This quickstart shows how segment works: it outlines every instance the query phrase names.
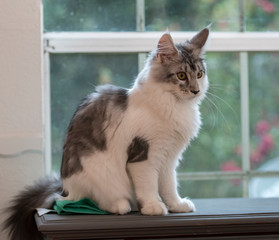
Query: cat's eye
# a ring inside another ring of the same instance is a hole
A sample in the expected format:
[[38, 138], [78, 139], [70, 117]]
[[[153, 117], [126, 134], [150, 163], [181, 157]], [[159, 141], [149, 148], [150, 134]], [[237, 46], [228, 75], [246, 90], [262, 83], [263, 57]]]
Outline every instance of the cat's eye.
[[199, 71], [197, 74], [197, 78], [200, 79], [203, 75], [203, 71]]
[[179, 80], [186, 80], [187, 78], [187, 76], [185, 72], [181, 72], [177, 73], [177, 76]]

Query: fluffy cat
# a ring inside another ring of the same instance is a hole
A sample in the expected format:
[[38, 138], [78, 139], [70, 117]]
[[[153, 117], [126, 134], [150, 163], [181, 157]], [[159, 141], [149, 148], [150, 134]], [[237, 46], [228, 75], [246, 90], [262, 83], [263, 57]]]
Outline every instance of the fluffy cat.
[[176, 168], [179, 163], [179, 158], [191, 140], [197, 136], [201, 123], [199, 105], [204, 97], [208, 88], [208, 82], [205, 63], [203, 57], [205, 44], [209, 34], [209, 29], [205, 28], [198, 33], [189, 41], [179, 44], [174, 44], [170, 34], [166, 33], [160, 39], [155, 50], [150, 54], [145, 66], [136, 79], [134, 85], [130, 90], [110, 85], [97, 87], [95, 92], [86, 97], [75, 113], [70, 123], [64, 145], [63, 158], [61, 169], [61, 179], [47, 178], [28, 188], [15, 199], [5, 226], [10, 232], [11, 239], [42, 239], [41, 235], [36, 229], [33, 216], [35, 207], [51, 207], [54, 201], [58, 199], [78, 200], [85, 197], [92, 199], [103, 209], [116, 214], [125, 214], [138, 208], [143, 215], [164, 215], [170, 212], [190, 212], [195, 210], [195, 206], [189, 199], [180, 197], [177, 191]]

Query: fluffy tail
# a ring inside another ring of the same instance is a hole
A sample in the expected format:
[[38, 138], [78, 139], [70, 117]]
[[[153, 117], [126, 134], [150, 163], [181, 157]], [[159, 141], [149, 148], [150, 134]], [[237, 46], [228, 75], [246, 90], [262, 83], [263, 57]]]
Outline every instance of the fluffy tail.
[[62, 194], [62, 184], [60, 179], [52, 177], [50, 177], [39, 181], [32, 186], [28, 187], [17, 196], [14, 199], [10, 207], [6, 210], [8, 213], [8, 218], [4, 223], [3, 228], [8, 230], [10, 239], [13, 240], [25, 240], [29, 239], [36, 240], [40, 240], [44, 239], [43, 235], [38, 231], [36, 225], [35, 221], [34, 216], [35, 209], [40, 207], [47, 208], [51, 207], [56, 198], [58, 194]]

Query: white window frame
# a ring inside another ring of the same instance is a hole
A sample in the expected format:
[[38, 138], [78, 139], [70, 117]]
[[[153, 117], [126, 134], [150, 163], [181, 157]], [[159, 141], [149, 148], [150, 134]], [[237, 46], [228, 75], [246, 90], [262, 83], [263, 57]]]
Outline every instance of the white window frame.
[[[45, 44], [44, 49], [49, 53], [134, 53], [149, 52], [154, 49], [158, 40], [162, 35], [162, 32], [57, 32], [52, 33], [43, 33]], [[207, 52], [258, 52], [279, 51], [279, 44], [278, 40], [279, 36], [279, 32], [214, 32], [210, 34], [210, 42], [207, 48]], [[182, 42], [192, 37], [195, 33], [193, 32], [170, 32], [175, 42]]]
[[[146, 54], [154, 49], [158, 40], [163, 33], [161, 32], [145, 32], [144, 0], [137, 0], [137, 32], [66, 32], [44, 33], [43, 37], [44, 45], [44, 73], [45, 123], [45, 162], [47, 174], [51, 171], [51, 121], [50, 98], [50, 54], [85, 53], [138, 53], [139, 59], [139, 69], [142, 68]], [[219, 171], [184, 173], [179, 173], [177, 177], [181, 180], [200, 180], [243, 179], [243, 197], [249, 197], [249, 182], [251, 178], [258, 177], [270, 177], [279, 176], [279, 171], [263, 171], [251, 170], [250, 163], [250, 151], [249, 147], [250, 143], [249, 122], [249, 86], [248, 63], [248, 52], [279, 52], [279, 32], [212, 32], [210, 35], [210, 42], [205, 50], [208, 52], [236, 52], [240, 53], [240, 78], [241, 124], [242, 158], [242, 170], [235, 172], [223, 172]], [[196, 33], [192, 32], [170, 32], [175, 42], [182, 42], [192, 37]], [[243, 17], [240, 13], [240, 25], [242, 26]]]

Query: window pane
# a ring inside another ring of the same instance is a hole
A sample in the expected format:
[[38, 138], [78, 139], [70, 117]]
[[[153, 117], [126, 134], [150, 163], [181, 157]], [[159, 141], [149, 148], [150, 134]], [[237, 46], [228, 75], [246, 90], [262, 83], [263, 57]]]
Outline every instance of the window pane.
[[179, 188], [180, 195], [184, 197], [197, 198], [213, 198], [236, 197], [242, 197], [242, 180], [238, 179], [234, 179], [232, 180], [202, 180], [192, 181], [188, 180], [184, 181], [180, 181]]
[[249, 56], [250, 92], [250, 116], [251, 152], [250, 161], [251, 159], [251, 165], [253, 169], [264, 170], [279, 170], [279, 162], [270, 167], [271, 162], [279, 157], [279, 74], [278, 70], [279, 62], [279, 53], [254, 53]]
[[52, 145], [52, 160], [53, 170], [58, 170], [60, 167], [64, 137], [68, 124], [80, 101], [87, 94], [94, 90], [94, 86], [109, 83], [125, 87], [130, 87], [138, 71], [138, 59], [137, 54], [56, 54], [51, 56], [51, 123]]
[[[104, 1], [100, 0], [43, 0], [44, 6], [44, 31], [136, 31], [136, 0], [108, 0]], [[183, 0], [149, 0], [145, 2], [145, 22], [147, 31], [164, 31], [168, 28], [171, 31], [195, 31], [204, 27], [211, 23], [213, 31], [239, 31], [239, 2], [235, 0]], [[278, 31], [279, 21], [279, 2], [276, 0], [246, 0], [244, 5], [245, 23], [247, 31]]]
[[246, 30], [249, 31], [278, 31], [279, 25], [279, 1], [277, 0], [246, 0], [246, 5], [245, 10], [246, 18], [245, 16], [246, 22]]
[[206, 98], [202, 104], [201, 108], [203, 123], [199, 136], [191, 144], [183, 155], [184, 159], [181, 163], [179, 170], [183, 172], [206, 171], [216, 171], [220, 170], [227, 171], [233, 171], [240, 170], [241, 164], [241, 153], [238, 152], [238, 149], [241, 144], [240, 109], [239, 82], [239, 55], [235, 53], [208, 53], [206, 57], [210, 87]]
[[214, 31], [238, 31], [238, 1], [232, 0], [213, 0], [209, 1], [203, 0], [183, 0], [185, 1], [177, 0], [149, 0], [145, 1], [146, 9], [146, 31], [166, 31], [167, 28], [172, 31], [196, 31], [207, 26], [208, 24], [213, 23], [212, 27]]
[[47, 31], [136, 31], [136, 6], [135, 1], [127, 0], [72, 0], [43, 0], [44, 6], [44, 30]]
[[[259, 178], [253, 178], [250, 182], [250, 197], [255, 198], [266, 198], [279, 197], [279, 178], [277, 177], [269, 177], [263, 178], [257, 177]], [[278, 169], [279, 161], [279, 157], [268, 164], [269, 165], [267, 169], [273, 171], [272, 167], [277, 166], [277, 170]]]

